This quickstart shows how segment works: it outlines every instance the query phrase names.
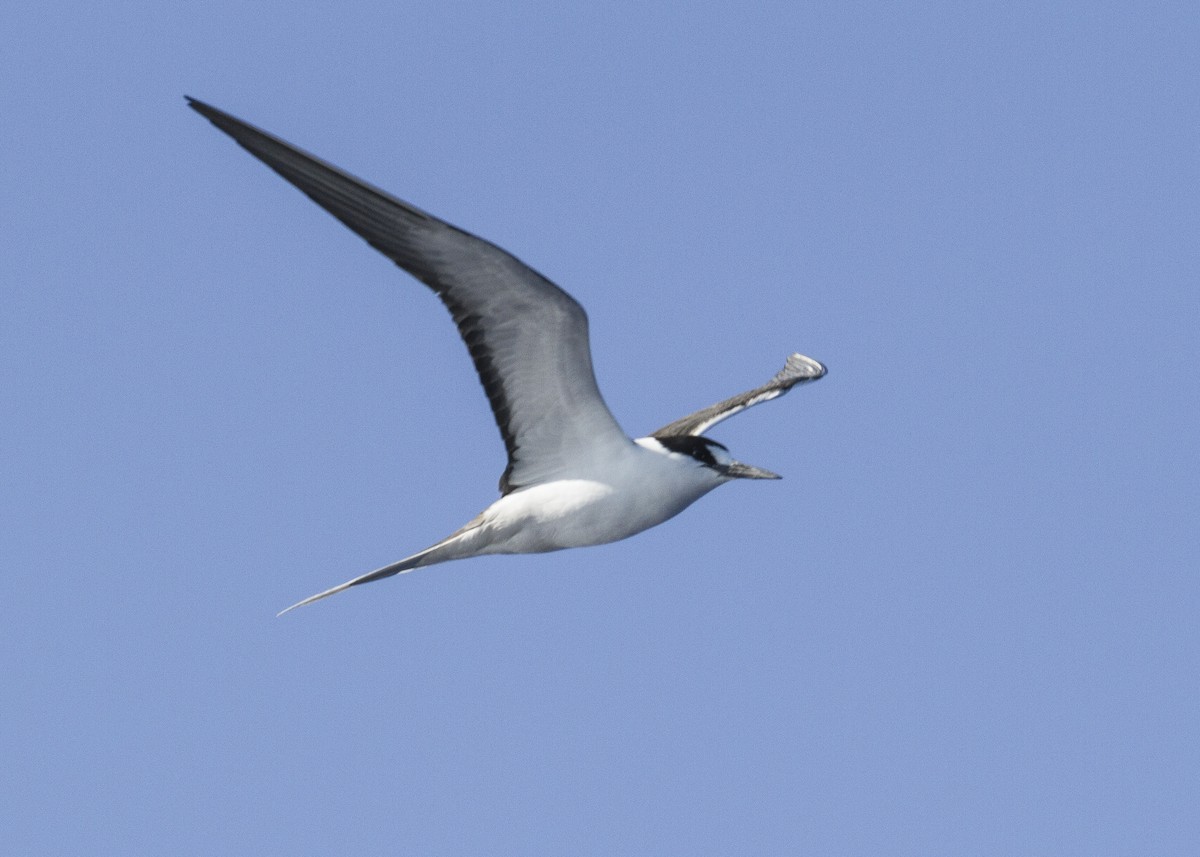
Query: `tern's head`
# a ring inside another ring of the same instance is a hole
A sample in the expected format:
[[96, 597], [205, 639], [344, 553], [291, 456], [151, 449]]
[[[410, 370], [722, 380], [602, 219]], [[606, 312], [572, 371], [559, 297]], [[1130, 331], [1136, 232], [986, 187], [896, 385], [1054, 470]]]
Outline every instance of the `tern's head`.
[[738, 478], [757, 479], [781, 479], [779, 475], [766, 470], [742, 463], [733, 459], [724, 445], [702, 436], [678, 435], [654, 438], [669, 454], [692, 459], [698, 467], [707, 468], [724, 481]]

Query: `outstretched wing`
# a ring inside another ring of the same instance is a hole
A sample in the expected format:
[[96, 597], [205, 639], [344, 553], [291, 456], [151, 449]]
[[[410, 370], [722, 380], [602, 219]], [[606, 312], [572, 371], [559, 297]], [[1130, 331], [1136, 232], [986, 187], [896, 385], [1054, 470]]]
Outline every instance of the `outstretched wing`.
[[576, 462], [591, 460], [606, 447], [630, 443], [603, 402], [594, 377], [585, 311], [570, 295], [499, 247], [446, 223], [241, 120], [190, 97], [189, 105], [390, 259], [432, 289], [448, 307], [472, 357], [506, 447], [509, 461], [500, 483], [502, 493], [572, 474]]
[[686, 435], [701, 435], [712, 426], [750, 407], [783, 395], [796, 385], [817, 380], [826, 374], [826, 367], [817, 361], [796, 353], [789, 356], [783, 369], [764, 385], [725, 400], [675, 421], [653, 432], [651, 436], [655, 438]]

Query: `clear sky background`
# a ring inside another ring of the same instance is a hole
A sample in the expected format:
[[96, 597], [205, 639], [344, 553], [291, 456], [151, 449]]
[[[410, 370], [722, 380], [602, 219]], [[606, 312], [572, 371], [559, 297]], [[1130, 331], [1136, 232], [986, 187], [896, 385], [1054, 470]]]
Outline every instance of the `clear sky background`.
[[[1200, 320], [1200, 19], [1190, 3], [294, 3], [17, 3], [5, 5], [0, 83], [0, 549], [4, 594], [0, 602], [0, 833], [5, 854], [618, 855], [1194, 855], [1200, 852], [1200, 633], [1197, 331]], [[479, 559], [392, 579], [276, 619], [282, 606], [436, 541], [492, 501], [505, 454], [465, 351], [437, 299], [184, 106], [186, 92], [264, 127], [513, 252], [573, 293], [590, 312], [598, 380], [623, 427], [636, 435], [768, 378], [794, 349], [826, 362], [830, 376], [712, 430], [739, 458], [785, 474], [784, 482], [730, 484], [662, 527], [616, 545], [541, 556]]]

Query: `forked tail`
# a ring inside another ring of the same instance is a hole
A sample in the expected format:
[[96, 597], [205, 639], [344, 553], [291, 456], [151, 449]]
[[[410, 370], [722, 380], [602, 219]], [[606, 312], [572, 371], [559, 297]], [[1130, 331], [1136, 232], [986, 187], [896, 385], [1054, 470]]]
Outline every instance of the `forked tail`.
[[306, 598], [278, 612], [277, 617], [295, 609], [329, 597], [354, 586], [379, 580], [423, 567], [475, 555], [463, 542], [479, 527], [481, 520], [477, 518], [465, 526], [436, 544], [408, 557]]

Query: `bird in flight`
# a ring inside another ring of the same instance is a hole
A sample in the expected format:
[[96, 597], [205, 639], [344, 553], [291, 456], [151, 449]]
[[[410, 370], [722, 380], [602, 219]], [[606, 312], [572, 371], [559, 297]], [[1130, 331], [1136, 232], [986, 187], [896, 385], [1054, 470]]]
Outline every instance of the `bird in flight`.
[[501, 497], [461, 528], [422, 551], [304, 599], [279, 615], [355, 586], [430, 565], [489, 554], [535, 553], [602, 544], [624, 539], [666, 521], [715, 488], [734, 479], [779, 479], [775, 473], [734, 460], [724, 445], [702, 435], [707, 429], [750, 407], [777, 398], [799, 384], [817, 380], [827, 372], [821, 363], [797, 353], [788, 357], [784, 367], [766, 383], [670, 423], [647, 436], [632, 440], [622, 431], [601, 397], [593, 372], [586, 315], [580, 304], [556, 285], [499, 247], [453, 226], [225, 112], [190, 97], [187, 104], [399, 266], [434, 291], [449, 310], [471, 356], [505, 444], [508, 460], [500, 482]]

